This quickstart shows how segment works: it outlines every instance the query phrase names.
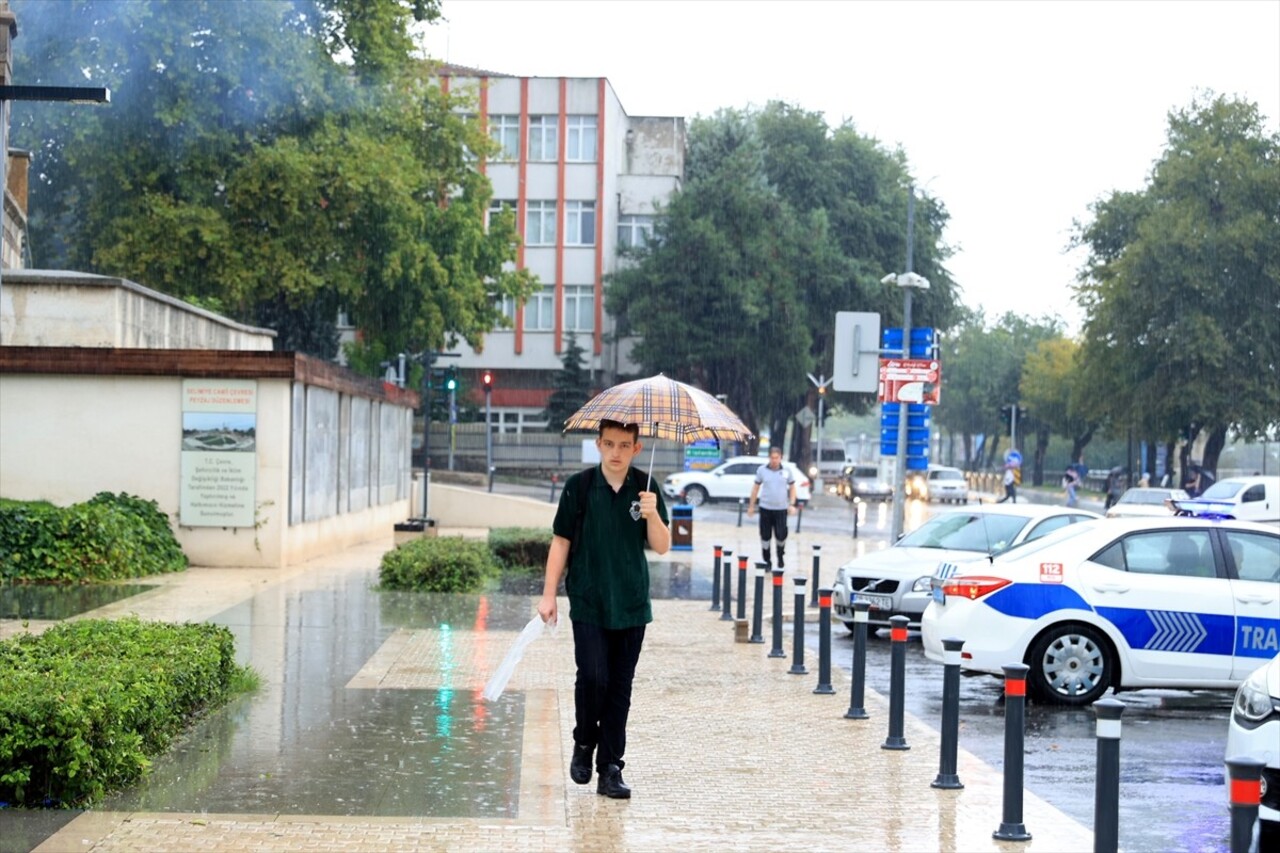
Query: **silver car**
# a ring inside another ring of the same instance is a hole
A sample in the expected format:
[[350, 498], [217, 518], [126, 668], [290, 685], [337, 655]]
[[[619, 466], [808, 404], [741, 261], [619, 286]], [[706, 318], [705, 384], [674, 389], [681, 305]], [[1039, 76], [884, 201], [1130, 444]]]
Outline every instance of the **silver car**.
[[852, 603], [854, 597], [870, 602], [869, 625], [888, 626], [890, 617], [903, 614], [910, 620], [909, 627], [918, 627], [921, 616], [931, 598], [931, 579], [940, 563], [968, 561], [1000, 553], [1016, 545], [1039, 538], [1066, 525], [1097, 518], [1098, 514], [1085, 510], [1035, 504], [981, 504], [940, 512], [888, 548], [863, 555], [841, 566], [832, 587], [833, 617], [840, 620], [852, 631], [854, 614]]

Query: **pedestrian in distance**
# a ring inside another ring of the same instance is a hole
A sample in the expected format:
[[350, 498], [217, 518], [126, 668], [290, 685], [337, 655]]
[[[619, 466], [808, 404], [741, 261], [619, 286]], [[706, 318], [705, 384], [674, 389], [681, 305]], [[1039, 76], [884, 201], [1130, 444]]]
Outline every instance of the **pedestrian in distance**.
[[1013, 464], [1006, 464], [1002, 481], [1005, 493], [1003, 497], [996, 502], [1001, 504], [1007, 500], [1016, 504], [1016, 479]]
[[1077, 491], [1080, 484], [1079, 474], [1074, 466], [1068, 466], [1064, 473], [1062, 481], [1064, 487], [1066, 491], [1066, 506], [1071, 508], [1078, 506]]
[[1104, 503], [1104, 511], [1110, 508], [1118, 502], [1125, 490], [1127, 482], [1127, 477], [1123, 468], [1118, 466], [1111, 469], [1105, 483], [1105, 489], [1106, 495]]
[[785, 568], [785, 544], [788, 533], [788, 515], [796, 512], [796, 484], [790, 468], [782, 464], [782, 450], [778, 447], [770, 447], [768, 462], [758, 468], [748, 503], [747, 513], [749, 517], [754, 514], [758, 501], [760, 510], [759, 527], [763, 559], [766, 564], [773, 565], [770, 552], [772, 538], [776, 540], [777, 568]]
[[577, 785], [590, 782], [593, 764], [598, 776], [597, 793], [617, 800], [631, 797], [631, 790], [622, 777], [632, 686], [647, 624], [653, 620], [645, 546], [662, 555], [670, 549], [671, 537], [666, 506], [644, 473], [630, 465], [642, 448], [638, 427], [605, 420], [601, 422], [596, 443], [601, 460], [598, 466], [571, 476], [564, 484], [554, 522], [538, 613], [545, 623], [554, 623], [558, 617], [557, 590], [563, 576], [573, 631], [576, 670], [574, 743], [569, 775]]

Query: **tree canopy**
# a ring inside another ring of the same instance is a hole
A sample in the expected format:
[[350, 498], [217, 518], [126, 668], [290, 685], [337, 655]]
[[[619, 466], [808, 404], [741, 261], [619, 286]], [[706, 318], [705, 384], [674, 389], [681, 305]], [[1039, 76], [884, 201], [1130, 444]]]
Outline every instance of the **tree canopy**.
[[334, 357], [336, 316], [343, 309], [369, 345], [387, 353], [439, 348], [456, 336], [479, 348], [484, 333], [504, 323], [494, 295], [524, 298], [532, 288], [529, 273], [503, 269], [515, 256], [516, 232], [509, 216], [485, 225], [491, 189], [467, 153], [489, 151], [490, 141], [466, 115], [467, 101], [444, 94], [415, 50], [408, 26], [439, 16], [437, 0], [82, 0], [53, 4], [13, 1], [21, 32], [16, 42], [15, 77], [29, 84], [60, 85], [84, 82], [111, 87], [114, 103], [99, 109], [35, 103], [15, 107], [14, 143], [34, 150], [30, 221], [32, 263], [38, 267], [66, 267], [124, 277], [252, 323], [276, 327], [281, 347]]
[[[726, 396], [754, 433], [766, 425], [778, 443], [791, 416], [804, 404], [816, 409], [815, 390], [805, 374], [830, 374], [836, 311], [876, 311], [901, 323], [901, 293], [880, 283], [886, 273], [902, 271], [904, 265], [907, 195], [911, 182], [902, 152], [888, 152], [847, 124], [831, 129], [819, 114], [774, 101], [761, 109], [726, 109], [690, 123], [684, 188], [670, 202], [657, 226], [654, 240], [608, 282], [607, 304], [641, 340], [631, 355], [648, 372], [664, 372]], [[956, 291], [943, 264], [949, 252], [940, 239], [947, 212], [927, 195], [919, 199], [914, 251], [915, 269], [931, 280], [932, 288], [917, 301], [913, 315], [918, 322], [947, 327], [956, 313]], [[863, 412], [875, 402], [870, 396], [834, 395], [832, 402]], [[792, 448], [792, 458], [807, 459], [807, 441]]]
[[1093, 206], [1093, 221], [1077, 225], [1075, 241], [1090, 251], [1076, 294], [1085, 314], [1081, 367], [1088, 387], [1087, 414], [1117, 430], [1133, 429], [1137, 434], [1163, 440], [1194, 439], [1202, 429], [1209, 436], [1202, 464], [1213, 471], [1228, 430], [1244, 438], [1257, 438], [1280, 423], [1280, 204], [1280, 135], [1267, 132], [1256, 104], [1209, 94], [1169, 114], [1168, 142], [1143, 191], [1114, 193]]

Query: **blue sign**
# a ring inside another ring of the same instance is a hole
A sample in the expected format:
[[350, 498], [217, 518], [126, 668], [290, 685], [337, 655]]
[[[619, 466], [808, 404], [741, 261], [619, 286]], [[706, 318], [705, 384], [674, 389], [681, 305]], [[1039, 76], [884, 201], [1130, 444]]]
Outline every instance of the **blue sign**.
[[1004, 458], [1006, 464], [1011, 466], [1020, 468], [1022, 464], [1022, 455], [1017, 449], [1012, 449], [1007, 451]]

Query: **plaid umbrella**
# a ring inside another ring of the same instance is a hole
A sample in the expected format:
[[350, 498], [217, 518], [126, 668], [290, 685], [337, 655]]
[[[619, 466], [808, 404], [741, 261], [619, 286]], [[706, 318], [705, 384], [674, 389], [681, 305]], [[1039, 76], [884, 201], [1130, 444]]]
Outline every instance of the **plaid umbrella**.
[[[654, 376], [617, 385], [603, 391], [565, 421], [564, 431], [577, 430], [597, 431], [602, 420], [610, 420], [625, 424], [637, 424], [641, 436], [670, 439], [684, 443], [702, 439], [726, 441], [746, 440], [753, 435], [738, 417], [725, 405], [704, 391], [659, 374]], [[653, 461], [651, 452], [650, 481]]]

